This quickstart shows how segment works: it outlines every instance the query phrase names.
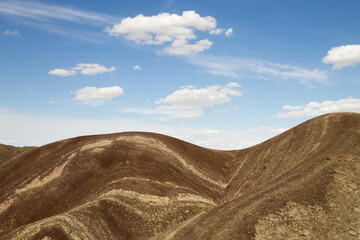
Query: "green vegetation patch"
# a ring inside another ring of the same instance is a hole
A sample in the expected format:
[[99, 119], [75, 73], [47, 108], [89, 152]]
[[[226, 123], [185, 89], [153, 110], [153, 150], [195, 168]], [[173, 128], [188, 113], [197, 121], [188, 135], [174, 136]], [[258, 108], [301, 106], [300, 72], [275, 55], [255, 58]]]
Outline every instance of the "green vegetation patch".
[[215, 207], [216, 207], [216, 205], [208, 204], [210, 205], [206, 205], [202, 207], [195, 209], [194, 212], [196, 215], [202, 213], [211, 209]]

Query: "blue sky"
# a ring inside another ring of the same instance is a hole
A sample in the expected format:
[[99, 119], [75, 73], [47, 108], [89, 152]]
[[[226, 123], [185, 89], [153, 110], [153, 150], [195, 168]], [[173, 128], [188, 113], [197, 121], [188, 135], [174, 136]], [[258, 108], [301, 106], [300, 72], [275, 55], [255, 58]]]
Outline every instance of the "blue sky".
[[41, 145], [66, 138], [84, 135], [130, 131], [147, 131], [167, 134], [206, 147], [221, 149], [244, 148], [268, 139], [308, 119], [325, 113], [345, 111], [360, 112], [360, 81], [359, 68], [360, 58], [359, 1], [287, 1], [277, 0], [207, 1], [167, 0], [145, 1], [22, 1], [0, 0], [0, 143], [15, 145]]

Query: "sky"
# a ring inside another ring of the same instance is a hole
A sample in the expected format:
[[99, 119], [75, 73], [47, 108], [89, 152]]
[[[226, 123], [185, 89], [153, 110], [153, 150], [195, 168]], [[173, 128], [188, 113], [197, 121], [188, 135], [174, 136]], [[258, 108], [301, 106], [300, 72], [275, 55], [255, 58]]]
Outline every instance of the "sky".
[[84, 135], [101, 134], [130, 131], [144, 131], [165, 134], [205, 147], [224, 150], [246, 148], [264, 141], [316, 116], [333, 112], [360, 112], [360, 28], [360, 2], [356, 0], [339, 1], [335, 0], [304, 1], [274, 0], [225, 0], [221, 1], [159, 0], [148, 1], [144, 0], [62, 1], [0, 0], [0, 143], [18, 146], [39, 146], [63, 139]]

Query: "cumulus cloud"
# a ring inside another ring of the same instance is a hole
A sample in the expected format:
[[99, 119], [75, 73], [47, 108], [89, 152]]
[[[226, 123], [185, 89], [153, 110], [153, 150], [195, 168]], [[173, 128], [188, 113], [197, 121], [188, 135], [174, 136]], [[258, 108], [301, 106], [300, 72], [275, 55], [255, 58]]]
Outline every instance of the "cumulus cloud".
[[145, 16], [140, 14], [133, 18], [130, 17], [122, 19], [120, 24], [115, 24], [112, 28], [108, 27], [104, 30], [110, 34], [108, 35], [117, 36], [121, 35], [128, 39], [139, 43], [152, 45], [155, 44], [160, 44], [178, 39], [195, 39], [194, 30], [207, 31], [214, 29], [216, 26], [216, 22], [215, 18], [209, 16], [205, 17], [202, 17], [194, 11], [184, 11], [182, 15], [163, 13], [153, 16]]
[[125, 93], [124, 92], [122, 88], [118, 86], [114, 86], [112, 87], [105, 87], [101, 88], [91, 87], [86, 87], [82, 89], [76, 90], [76, 95], [74, 99], [76, 100], [89, 101], [105, 100], [109, 100], [116, 97], [121, 96]]
[[112, 72], [116, 70], [117, 69], [113, 66], [107, 69], [104, 65], [100, 65], [96, 63], [78, 63], [76, 66], [70, 69], [58, 69], [50, 70], [48, 73], [52, 75], [62, 76], [66, 77], [67, 76], [73, 76], [77, 74], [79, 72], [84, 75], [95, 75], [108, 72]]
[[281, 112], [274, 116], [274, 118], [295, 118], [308, 117], [312, 117], [328, 113], [341, 112], [360, 112], [360, 99], [355, 99], [351, 97], [346, 99], [342, 99], [335, 101], [313, 102], [303, 105], [294, 106], [288, 105], [284, 105], [283, 108], [286, 112]]
[[85, 64], [86, 63], [80, 63], [75, 67], [72, 69], [80, 71], [81, 74], [88, 75], [95, 75], [108, 72], [112, 72], [116, 70], [117, 69], [113, 66], [109, 68], [106, 68], [105, 66], [97, 64], [98, 63], [93, 64], [89, 63]]
[[187, 59], [189, 63], [199, 66], [205, 69], [208, 73], [216, 75], [221, 75], [234, 78], [257, 78], [273, 80], [294, 80], [302, 84], [311, 86], [314, 83], [328, 84], [327, 76], [327, 72], [317, 69], [308, 69], [296, 66], [285, 64], [280, 64], [267, 61], [243, 58], [227, 56], [220, 57], [208, 55], [204, 55], [200, 56], [196, 56], [188, 57]]
[[135, 70], [140, 71], [142, 69], [140, 65], [137, 65], [132, 68]]
[[155, 102], [157, 104], [170, 104], [169, 107], [176, 109], [191, 109], [205, 107], [211, 107], [215, 105], [220, 104], [227, 102], [231, 100], [229, 96], [241, 96], [243, 92], [232, 89], [242, 87], [237, 83], [232, 82], [224, 86], [215, 85], [204, 88], [199, 89], [193, 88], [189, 88], [185, 87], [181, 89], [176, 91], [165, 98], [163, 98]]
[[214, 29], [209, 32], [210, 34], [214, 35], [218, 35], [224, 32], [224, 29], [216, 28], [218, 29]]
[[166, 121], [171, 119], [190, 118], [200, 117], [203, 116], [203, 107], [211, 107], [231, 101], [231, 96], [240, 96], [244, 93], [233, 88], [242, 87], [237, 83], [233, 82], [224, 86], [216, 85], [203, 88], [197, 88], [193, 86], [184, 86], [166, 97], [162, 98], [155, 102], [158, 106], [155, 108], [127, 108], [120, 110], [126, 112], [139, 113], [153, 115], [164, 115], [156, 119]]
[[231, 28], [229, 28], [225, 33], [226, 36], [228, 37], [232, 36], [233, 33], [233, 29]]
[[13, 36], [20, 36], [20, 34], [18, 30], [13, 31], [8, 30], [4, 31], [5, 36], [6, 35]]
[[358, 63], [360, 63], [360, 45], [342, 45], [344, 46], [335, 47], [329, 50], [327, 54], [321, 61], [327, 64], [333, 64], [333, 68], [336, 69], [342, 69], [343, 67], [350, 66], [354, 66]]
[[186, 55], [199, 53], [209, 49], [213, 44], [212, 42], [207, 39], [203, 39], [205, 40], [200, 40], [198, 41], [194, 44], [189, 44], [188, 41], [184, 40], [175, 40], [171, 45], [171, 46], [164, 48], [163, 52], [164, 54], [173, 55]]
[[141, 14], [134, 17], [133, 18], [129, 17], [122, 19], [120, 23], [106, 28], [105, 32], [112, 36], [121, 36], [138, 44], [155, 45], [160, 45], [167, 42], [171, 44], [161, 52], [166, 54], [181, 55], [194, 54], [209, 49], [213, 43], [207, 39], [200, 40], [193, 44], [188, 41], [196, 39], [195, 31], [207, 31], [211, 34], [220, 34], [225, 30], [216, 28], [216, 19], [210, 16], [202, 17], [194, 11], [184, 11], [182, 15], [166, 13], [162, 13], [152, 16], [145, 16]]

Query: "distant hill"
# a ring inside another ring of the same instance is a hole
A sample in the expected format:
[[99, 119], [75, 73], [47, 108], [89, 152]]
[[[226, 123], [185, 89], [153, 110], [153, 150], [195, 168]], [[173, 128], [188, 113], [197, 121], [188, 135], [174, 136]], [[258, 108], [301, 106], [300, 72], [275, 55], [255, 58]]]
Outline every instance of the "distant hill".
[[26, 152], [35, 148], [36, 147], [16, 147], [8, 145], [0, 144], [0, 165], [8, 161], [12, 158], [18, 155]]
[[0, 166], [0, 239], [38, 240], [66, 239], [211, 239], [358, 239], [360, 234], [360, 114], [350, 113], [336, 113], [318, 117], [305, 122], [265, 142], [246, 149], [230, 151], [220, 151], [202, 148], [180, 140], [159, 134], [135, 132], [80, 137], [57, 142], [34, 149]]

